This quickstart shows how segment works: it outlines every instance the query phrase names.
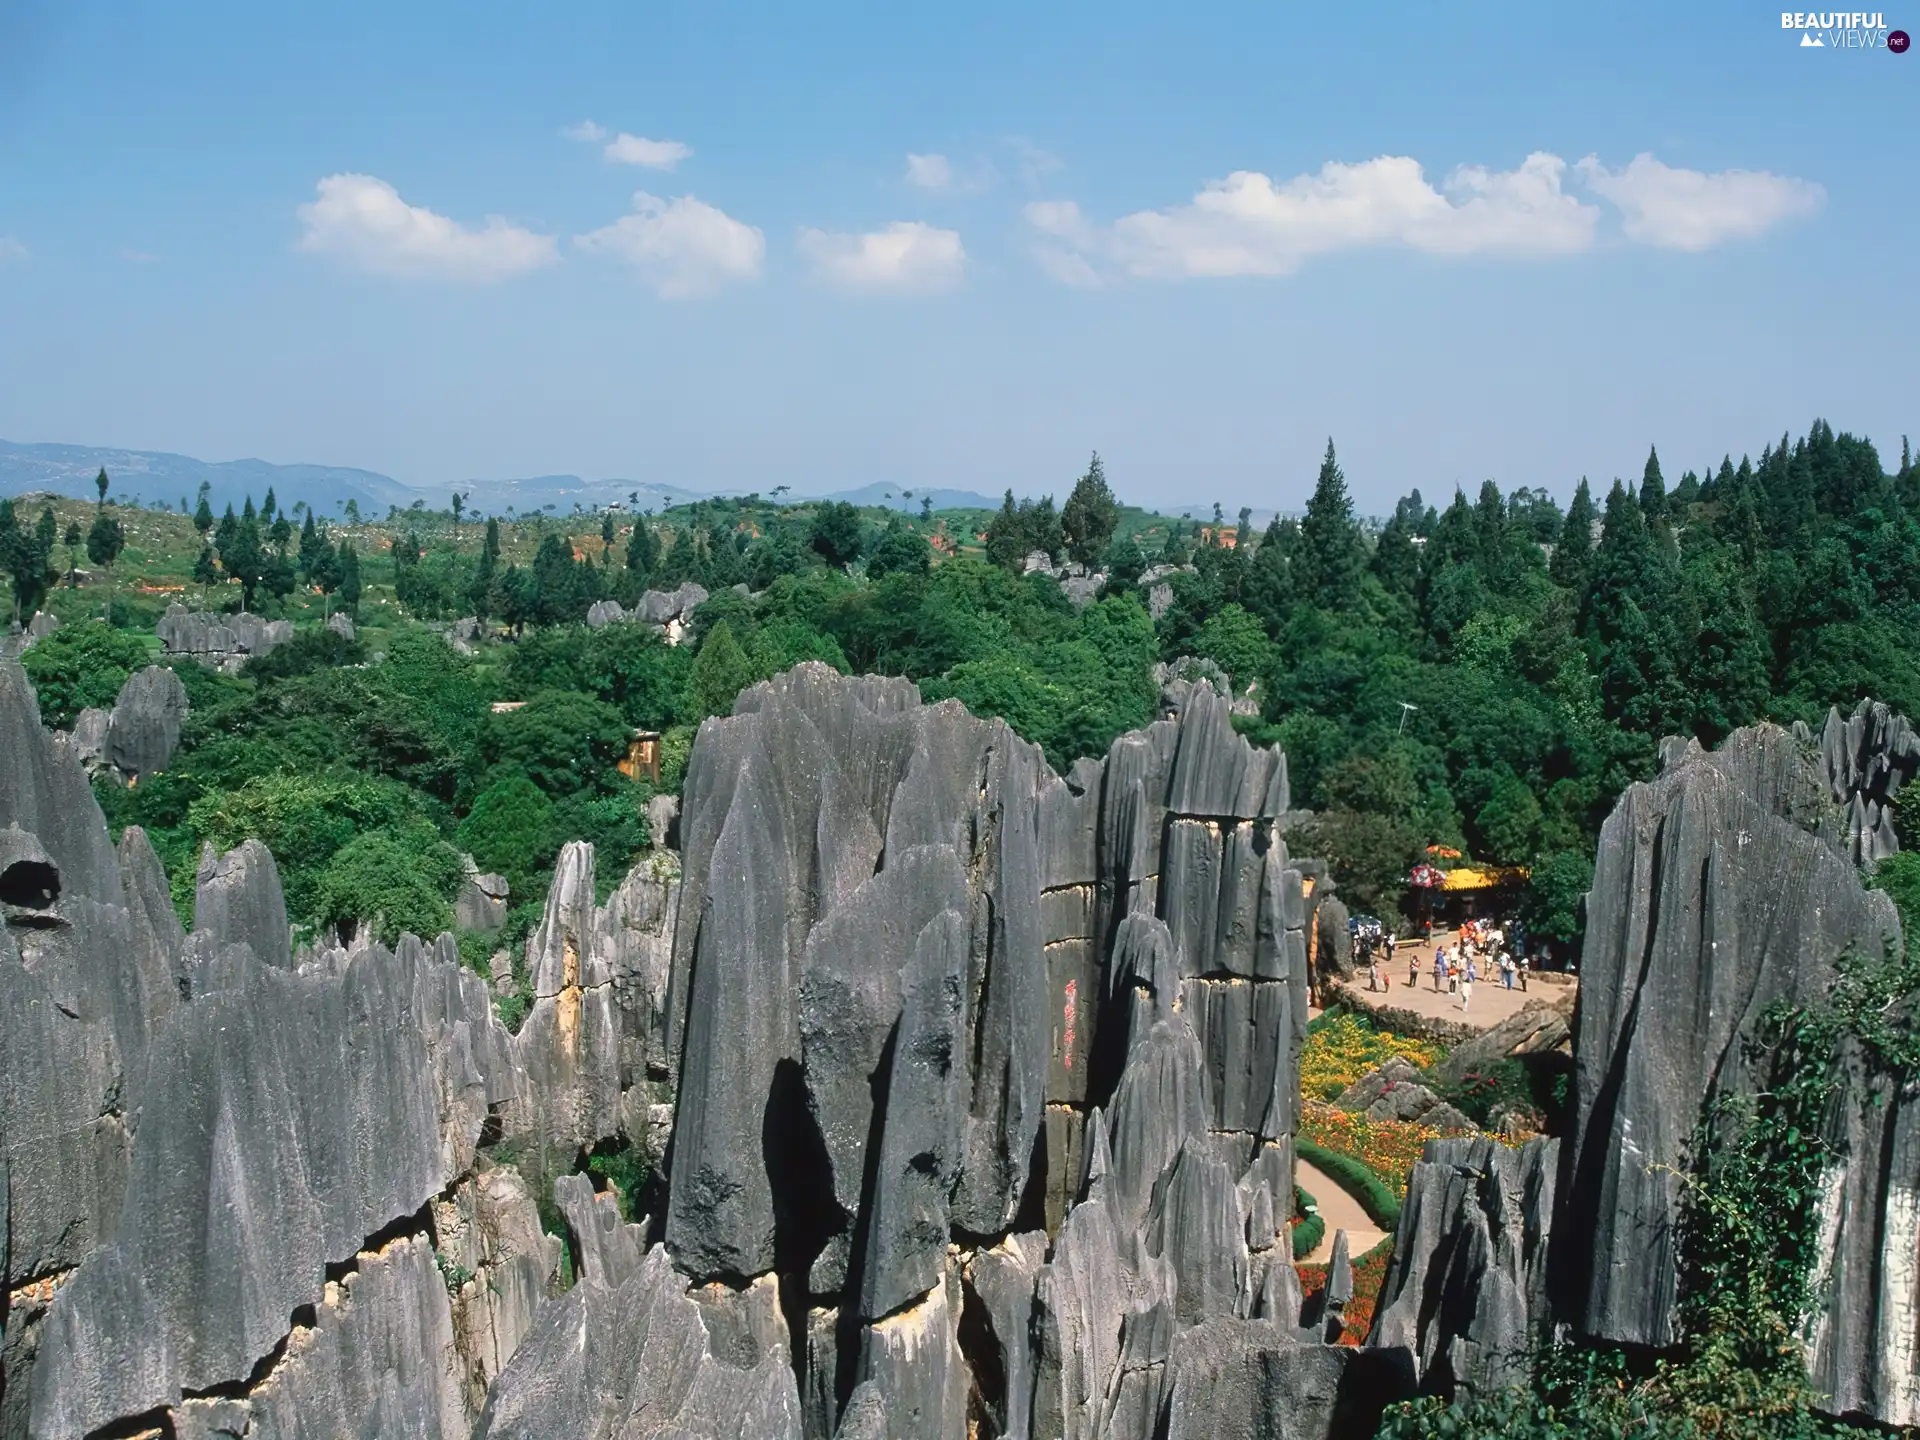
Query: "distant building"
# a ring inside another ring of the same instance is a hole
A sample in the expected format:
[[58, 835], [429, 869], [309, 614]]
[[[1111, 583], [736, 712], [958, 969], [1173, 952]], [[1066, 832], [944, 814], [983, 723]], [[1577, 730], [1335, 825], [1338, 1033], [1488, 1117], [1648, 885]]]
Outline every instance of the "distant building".
[[636, 783], [643, 778], [658, 786], [660, 778], [660, 733], [651, 731], [634, 731], [626, 755], [617, 765], [618, 770]]
[[1204, 546], [1215, 546], [1226, 549], [1237, 549], [1237, 526], [1221, 526], [1219, 527], [1202, 527], [1199, 533], [1200, 543]]

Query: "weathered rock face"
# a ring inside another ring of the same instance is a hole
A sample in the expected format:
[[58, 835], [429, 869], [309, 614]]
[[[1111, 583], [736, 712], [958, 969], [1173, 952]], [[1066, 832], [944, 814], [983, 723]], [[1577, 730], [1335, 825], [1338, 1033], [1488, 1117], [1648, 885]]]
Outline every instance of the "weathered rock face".
[[[1734, 733], [1716, 753], [1678, 747], [1658, 780], [1629, 788], [1603, 829], [1589, 904], [1575, 1040], [1575, 1116], [1563, 1155], [1554, 1232], [1555, 1286], [1577, 1331], [1617, 1342], [1664, 1346], [1674, 1339], [1676, 1180], [1691, 1130], [1715, 1096], [1753, 1085], [1741, 1041], [1773, 1001], [1811, 1002], [1826, 993], [1843, 953], [1877, 954], [1897, 942], [1897, 919], [1886, 896], [1862, 889], [1822, 766], [1810, 747], [1781, 729], [1764, 726]], [[1856, 1239], [1870, 1213], [1882, 1217], [1880, 1234], [1910, 1234], [1915, 1172], [1847, 1182], [1873, 1192], [1850, 1207]], [[1826, 1301], [1827, 1315], [1886, 1314], [1857, 1265]], [[1901, 1324], [1910, 1355], [1915, 1322], [1910, 1309]], [[1887, 1263], [1911, 1266], [1912, 1247]]]
[[335, 612], [327, 617], [326, 628], [350, 642], [356, 638], [356, 629], [352, 620], [345, 612]]
[[[1246, 746], [1212, 689], [1174, 688], [1174, 714], [1060, 778], [1001, 722], [977, 720], [952, 703], [925, 707], [909, 683], [806, 666], [743, 694], [732, 717], [704, 725], [686, 780], [681, 831], [684, 866], [662, 1056], [677, 1085], [663, 1241], [677, 1269], [698, 1284], [781, 1287], [806, 1434], [874, 1424], [885, 1435], [964, 1435], [970, 1391], [1014, 1433], [1151, 1435], [1162, 1422], [1175, 1335], [1214, 1316], [1252, 1313], [1289, 1210], [1297, 1065], [1305, 1018], [1305, 906], [1272, 820], [1287, 808], [1284, 760]], [[1048, 1265], [1042, 1228], [1060, 1235]]]
[[113, 766], [128, 777], [146, 776], [163, 771], [177, 748], [189, 708], [185, 686], [174, 671], [163, 666], [151, 666], [134, 673], [122, 687], [109, 720], [104, 755]]
[[1547, 1261], [1559, 1141], [1536, 1139], [1518, 1151], [1486, 1138], [1430, 1140], [1411, 1177], [1391, 1262], [1377, 1302], [1369, 1348], [1411, 1351], [1424, 1389], [1461, 1395], [1494, 1390], [1524, 1379], [1532, 1348], [1552, 1327], [1547, 1287]]
[[[203, 866], [196, 933], [183, 935], [157, 857], [136, 828], [113, 850], [77, 755], [40, 727], [31, 687], [16, 666], [0, 664], [0, 1136], [0, 1261], [7, 1296], [0, 1364], [0, 1435], [52, 1440], [151, 1424], [179, 1434], [464, 1436], [485, 1392], [541, 1306], [558, 1256], [540, 1242], [531, 1199], [501, 1166], [474, 1177], [482, 1135], [526, 1085], [480, 979], [461, 969], [452, 942], [287, 954], [287, 929], [271, 855], [254, 844]], [[487, 1293], [451, 1299], [448, 1263], [488, 1276]], [[435, 1250], [435, 1233], [458, 1238], [457, 1260]]]
[[1405, 1057], [1396, 1056], [1347, 1087], [1333, 1102], [1339, 1108], [1364, 1114], [1370, 1119], [1416, 1122], [1443, 1130], [1470, 1130], [1475, 1128], [1471, 1120], [1421, 1082], [1420, 1073]]
[[293, 638], [294, 628], [289, 620], [270, 621], [250, 613], [216, 616], [203, 611], [191, 610], [177, 603], [169, 606], [155, 626], [164, 650], [170, 654], [187, 655], [212, 668], [234, 671], [249, 657], [268, 654], [271, 650]]
[[463, 856], [463, 880], [455, 901], [455, 923], [457, 929], [490, 935], [501, 929], [505, 922], [510, 887], [504, 876], [481, 872], [471, 856]]
[[1900, 790], [1920, 775], [1920, 738], [1911, 721], [1880, 702], [1863, 699], [1850, 717], [1843, 717], [1837, 707], [1830, 709], [1820, 740], [1820, 756], [1834, 800], [1844, 809], [1843, 827], [1849, 853], [1858, 865], [1871, 865], [1900, 850], [1891, 812]]

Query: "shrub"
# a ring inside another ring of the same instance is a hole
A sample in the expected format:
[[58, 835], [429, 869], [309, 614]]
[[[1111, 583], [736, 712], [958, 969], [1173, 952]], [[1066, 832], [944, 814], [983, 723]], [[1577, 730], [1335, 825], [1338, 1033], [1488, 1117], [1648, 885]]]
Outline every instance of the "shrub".
[[1318, 1214], [1314, 1199], [1305, 1189], [1295, 1185], [1296, 1218], [1291, 1228], [1293, 1258], [1297, 1261], [1312, 1253], [1325, 1236], [1325, 1220]]
[[1397, 1226], [1401, 1211], [1401, 1201], [1382, 1178], [1363, 1163], [1349, 1156], [1296, 1137], [1296, 1155], [1319, 1169], [1346, 1190], [1381, 1229], [1390, 1232]]
[[318, 880], [315, 919], [330, 926], [360, 920], [371, 921], [381, 941], [392, 945], [403, 932], [430, 938], [452, 927], [451, 896], [462, 876], [460, 857], [431, 827], [421, 824], [402, 830], [378, 830], [358, 837], [335, 854]]
[[67, 625], [38, 641], [22, 658], [22, 664], [35, 685], [44, 724], [50, 728], [71, 728], [82, 709], [111, 707], [130, 674], [151, 662], [151, 652], [139, 638], [95, 621]]

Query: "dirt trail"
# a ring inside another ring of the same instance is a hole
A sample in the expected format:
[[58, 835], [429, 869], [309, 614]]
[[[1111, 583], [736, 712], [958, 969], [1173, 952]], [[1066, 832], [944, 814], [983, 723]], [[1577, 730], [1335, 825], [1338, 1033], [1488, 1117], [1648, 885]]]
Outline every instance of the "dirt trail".
[[1321, 1241], [1302, 1263], [1327, 1263], [1331, 1258], [1335, 1233], [1343, 1229], [1347, 1232], [1351, 1258], [1356, 1260], [1386, 1237], [1352, 1196], [1331, 1177], [1304, 1160], [1296, 1160], [1296, 1183], [1313, 1198], [1326, 1229]]

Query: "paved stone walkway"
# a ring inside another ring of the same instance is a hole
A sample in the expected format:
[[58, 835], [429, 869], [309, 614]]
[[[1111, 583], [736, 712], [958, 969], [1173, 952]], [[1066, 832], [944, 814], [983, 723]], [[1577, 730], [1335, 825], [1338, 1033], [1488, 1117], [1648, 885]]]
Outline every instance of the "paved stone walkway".
[[1332, 1178], [1303, 1159], [1296, 1159], [1296, 1183], [1311, 1196], [1327, 1228], [1317, 1247], [1300, 1263], [1324, 1264], [1330, 1261], [1336, 1231], [1344, 1229], [1348, 1236], [1350, 1257], [1356, 1260], [1386, 1237], [1354, 1198]]
[[[1380, 992], [1367, 991], [1367, 970], [1359, 966], [1346, 984], [1364, 1003], [1407, 1010], [1426, 1017], [1462, 1023], [1477, 1029], [1491, 1028], [1536, 999], [1556, 1001], [1572, 994], [1576, 983], [1571, 975], [1529, 976], [1529, 988], [1522, 991], [1517, 982], [1510, 992], [1501, 984], [1497, 970], [1473, 984], [1469, 1007], [1463, 1015], [1459, 993], [1448, 994], [1444, 980], [1437, 994], [1433, 987], [1432, 957], [1435, 946], [1442, 943], [1452, 950], [1458, 941], [1454, 932], [1437, 932], [1432, 941], [1401, 941], [1392, 962], [1382, 959], [1381, 968], [1391, 981], [1391, 988]], [[1412, 988], [1406, 985], [1410, 953], [1418, 958], [1418, 980]]]

